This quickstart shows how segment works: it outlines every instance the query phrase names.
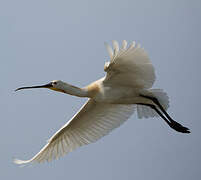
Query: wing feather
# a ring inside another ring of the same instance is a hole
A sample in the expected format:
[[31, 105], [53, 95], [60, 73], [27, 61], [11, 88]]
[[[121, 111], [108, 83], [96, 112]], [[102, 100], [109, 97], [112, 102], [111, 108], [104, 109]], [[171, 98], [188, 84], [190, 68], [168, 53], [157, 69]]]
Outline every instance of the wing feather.
[[105, 42], [105, 46], [107, 50], [111, 60], [113, 57], [113, 51], [111, 47]]
[[114, 50], [114, 56], [116, 56], [118, 54], [119, 50], [119, 45], [117, 41], [115, 40], [112, 41], [112, 42]]
[[47, 144], [43, 147], [39, 153], [35, 155], [32, 159], [25, 161], [19, 160], [15, 160], [15, 163], [20, 164], [24, 164], [32, 162], [36, 162], [41, 163], [45, 161], [50, 161], [54, 159], [57, 159], [69, 152], [70, 152], [79, 147], [96, 141], [107, 134], [114, 129], [118, 127], [130, 117], [133, 113], [136, 106], [134, 105], [128, 105], [110, 104], [98, 103], [91, 99], [90, 99], [73, 118], [51, 137]]
[[128, 41], [124, 40], [122, 42], [122, 49], [126, 50], [127, 46], [127, 42]]
[[104, 81], [106, 83], [110, 83], [118, 85], [127, 86], [131, 86], [135, 88], [141, 88], [146, 89], [151, 88], [155, 80], [155, 75], [154, 68], [150, 61], [148, 56], [144, 49], [139, 46], [141, 45], [134, 43], [136, 42], [132, 42], [126, 50], [127, 44], [128, 43], [124, 40], [122, 43], [122, 48], [119, 49], [119, 45], [118, 45], [117, 41], [113, 41], [114, 52], [114, 56], [110, 56], [110, 64], [108, 61], [105, 65], [104, 69], [107, 73], [107, 74]]

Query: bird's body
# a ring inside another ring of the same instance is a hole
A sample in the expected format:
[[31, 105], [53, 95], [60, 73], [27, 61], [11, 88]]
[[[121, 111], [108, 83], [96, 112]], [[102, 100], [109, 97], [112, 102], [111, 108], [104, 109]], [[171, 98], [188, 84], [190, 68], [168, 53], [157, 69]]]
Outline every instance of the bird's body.
[[64, 93], [80, 97], [88, 97], [89, 99], [77, 114], [49, 139], [48, 143], [32, 159], [25, 161], [19, 160], [15, 160], [16, 163], [23, 164], [33, 162], [38, 162], [51, 161], [52, 159], [56, 159], [73, 150], [79, 147], [96, 141], [107, 134], [112, 130], [118, 127], [132, 115], [136, 109], [139, 118], [148, 117], [160, 116], [170, 127], [179, 132], [185, 133], [189, 133], [188, 128], [182, 126], [171, 118], [166, 111], [169, 106], [168, 95], [160, 89], [150, 89], [155, 81], [155, 76], [154, 69], [144, 49], [134, 43], [132, 43], [127, 49], [127, 43], [124, 39], [121, 49], [116, 41], [113, 41], [114, 51], [107, 43], [106, 46], [110, 56], [110, 61], [105, 64], [104, 69], [106, 76], [82, 88], [76, 87], [58, 80], [52, 81], [51, 83], [41, 86], [24, 87], [16, 89], [18, 90], [32, 88], [47, 88]]
[[137, 93], [137, 88], [136, 91], [131, 87], [117, 86], [110, 84], [105, 84], [104, 82], [104, 78], [103, 78], [99, 80], [95, 82], [94, 82], [86, 87], [87, 90], [89, 94], [90, 98], [92, 98], [97, 102], [108, 103], [125, 104], [125, 99], [129, 98], [136, 97]]

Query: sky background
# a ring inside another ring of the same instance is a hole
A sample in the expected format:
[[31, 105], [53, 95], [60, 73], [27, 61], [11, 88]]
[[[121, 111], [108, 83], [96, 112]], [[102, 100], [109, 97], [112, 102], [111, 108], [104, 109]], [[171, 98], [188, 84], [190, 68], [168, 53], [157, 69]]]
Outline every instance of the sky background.
[[[1, 82], [0, 93], [1, 124], [0, 129], [0, 179], [13, 179], [30, 180], [43, 179], [100, 180], [114, 180], [131, 179], [142, 180], [146, 179], [153, 180], [174, 180], [178, 179], [187, 180], [191, 179], [196, 180], [201, 179], [201, 142], [200, 138], [201, 118], [201, 85], [201, 74], [200, 70], [201, 64], [201, 0], [170, 0], [166, 1], [156, 0], [115, 0], [111, 1], [107, 0], [96, 1], [92, 0], [60, 0], [56, 1], [50, 0], [0, 0], [0, 78]], [[104, 76], [103, 65], [109, 58], [104, 45], [105, 41], [110, 43], [114, 39], [121, 41], [125, 39], [130, 42], [134, 40], [141, 44], [146, 49], [155, 68], [157, 77], [154, 88], [162, 88], [168, 93], [170, 100], [169, 114], [177, 121], [191, 129], [192, 134], [182, 134], [172, 130], [159, 118], [139, 119], [134, 115], [122, 126], [97, 142], [80, 148], [59, 160], [39, 165], [20, 168], [18, 165], [12, 163], [12, 158], [29, 159], [45, 144], [47, 139], [74, 115], [86, 100], [43, 89], [15, 92], [16, 87], [43, 84], [55, 79], [59, 79], [80, 87], [84, 86], [91, 82]]]

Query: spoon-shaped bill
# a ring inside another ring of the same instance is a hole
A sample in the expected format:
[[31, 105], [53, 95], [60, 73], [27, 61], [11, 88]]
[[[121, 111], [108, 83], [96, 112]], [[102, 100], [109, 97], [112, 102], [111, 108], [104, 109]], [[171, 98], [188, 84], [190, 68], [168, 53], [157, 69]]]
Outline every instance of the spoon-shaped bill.
[[40, 88], [49, 88], [53, 87], [52, 84], [53, 83], [48, 83], [48, 84], [37, 86], [21, 87], [16, 89], [15, 91], [18, 91], [23, 89], [27, 89]]

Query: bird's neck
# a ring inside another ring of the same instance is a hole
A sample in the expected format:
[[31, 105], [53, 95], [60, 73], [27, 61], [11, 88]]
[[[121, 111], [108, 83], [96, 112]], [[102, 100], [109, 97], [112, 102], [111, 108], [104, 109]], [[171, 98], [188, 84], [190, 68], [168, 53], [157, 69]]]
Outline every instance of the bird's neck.
[[63, 92], [67, 94], [74, 95], [72, 96], [84, 97], [88, 97], [88, 93], [86, 89], [85, 88], [81, 88], [71, 85], [70, 85], [66, 83], [64, 85], [63, 83], [62, 92]]

